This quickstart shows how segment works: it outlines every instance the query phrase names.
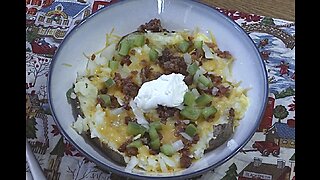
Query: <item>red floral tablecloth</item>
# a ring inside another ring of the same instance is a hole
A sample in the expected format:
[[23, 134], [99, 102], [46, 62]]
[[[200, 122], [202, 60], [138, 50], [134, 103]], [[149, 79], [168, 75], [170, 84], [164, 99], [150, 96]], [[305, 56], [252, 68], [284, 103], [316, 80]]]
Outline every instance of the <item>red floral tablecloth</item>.
[[[247, 31], [259, 49], [267, 68], [270, 91], [266, 113], [257, 131], [247, 145], [234, 157], [219, 167], [198, 177], [200, 179], [240, 179], [248, 179], [257, 178], [269, 180], [295, 179], [295, 23], [273, 18], [227, 10], [219, 9], [219, 11], [227, 15], [234, 20]], [[117, 175], [99, 170], [96, 165], [85, 158], [61, 136], [49, 109], [47, 91], [47, 76], [52, 57], [62, 40], [71, 29], [83, 19], [100, 8], [116, 2], [115, 0], [68, 0], [26, 0], [26, 110], [26, 136], [36, 157], [42, 168], [45, 175], [49, 180], [66, 179], [78, 180], [83, 179], [97, 180], [104, 179], [118, 179]], [[27, 161], [26, 164], [26, 179], [32, 179]], [[52, 20], [61, 25], [51, 26]]]

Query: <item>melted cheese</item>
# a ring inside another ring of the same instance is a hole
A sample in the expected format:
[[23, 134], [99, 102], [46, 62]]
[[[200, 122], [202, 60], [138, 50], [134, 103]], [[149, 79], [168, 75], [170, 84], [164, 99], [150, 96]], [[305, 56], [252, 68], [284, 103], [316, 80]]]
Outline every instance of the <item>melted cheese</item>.
[[165, 125], [163, 123], [162, 126], [162, 130], [160, 131], [163, 136], [163, 139], [161, 140], [162, 144], [170, 144], [178, 140], [178, 138], [174, 136], [174, 129], [175, 131], [174, 121], [170, 120], [168, 120]]
[[124, 123], [124, 117], [128, 115], [127, 114], [126, 111], [118, 115], [111, 114], [109, 110], [105, 110], [106, 114], [105, 119], [104, 117], [105, 125], [106, 126], [98, 126], [97, 128], [99, 133], [111, 142], [115, 144], [118, 149], [122, 143], [123, 144], [126, 140], [130, 138], [126, 133], [127, 126]]

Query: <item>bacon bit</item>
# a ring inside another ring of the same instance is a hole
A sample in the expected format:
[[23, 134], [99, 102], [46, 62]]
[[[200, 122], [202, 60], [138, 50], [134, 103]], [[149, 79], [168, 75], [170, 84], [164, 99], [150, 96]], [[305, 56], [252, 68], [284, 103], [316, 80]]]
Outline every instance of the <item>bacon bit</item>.
[[177, 120], [174, 125], [175, 125], [175, 127], [174, 136], [178, 137], [182, 136], [180, 134], [180, 132], [184, 132], [186, 127], [186, 125], [183, 121], [179, 120]]
[[134, 98], [138, 93], [139, 87], [138, 85], [131, 81], [131, 79], [127, 79], [127, 78], [123, 80], [122, 87], [122, 93], [125, 94], [125, 100], [129, 101], [131, 99], [129, 98]]
[[213, 43], [205, 42], [206, 45], [214, 51], [215, 51], [219, 48], [218, 47], [217, 45]]
[[139, 86], [132, 81], [132, 76], [128, 76], [127, 78], [122, 79], [120, 74], [119, 73], [115, 73], [115, 75], [114, 80], [117, 86], [121, 88], [121, 92], [126, 96], [124, 98], [127, 103], [130, 99], [131, 98], [135, 97], [138, 94]]
[[214, 96], [218, 97], [216, 96], [222, 97], [223, 96], [227, 96], [230, 90], [230, 86], [226, 87], [222, 86], [224, 85], [219, 85], [217, 88], [219, 89], [216, 95]]
[[233, 58], [232, 57], [232, 56], [229, 51], [223, 51], [223, 52], [219, 50], [219, 52], [217, 53], [219, 57], [229, 59]]
[[140, 73], [140, 77], [142, 82], [143, 83], [147, 81], [153, 80], [154, 77], [152, 72], [153, 68], [152, 68], [148, 65], [146, 66], [145, 67], [141, 69]]
[[135, 76], [136, 75], [138, 74], [138, 71], [134, 70], [135, 71], [131, 71], [131, 75]]
[[129, 117], [131, 116], [126, 116], [124, 119], [124, 122], [127, 126], [129, 123], [130, 122], [137, 122], [137, 119], [133, 118], [133, 119]]
[[132, 138], [130, 138], [122, 144], [118, 149], [120, 152], [125, 152], [127, 148], [126, 146], [132, 142]]
[[196, 144], [199, 140], [200, 139], [199, 134], [196, 134], [193, 138], [192, 144]]
[[96, 55], [95, 54], [92, 54], [90, 59], [93, 61], [94, 59], [95, 61]]
[[121, 86], [121, 81], [122, 77], [121, 77], [120, 73], [115, 73], [115, 76], [113, 80], [114, 80], [117, 86]]
[[230, 108], [229, 113], [228, 119], [231, 121], [233, 121], [235, 116], [235, 110], [232, 108]]
[[102, 88], [104, 89], [100, 89], [100, 94], [107, 94], [108, 90], [107, 88]]
[[193, 76], [191, 75], [187, 75], [189, 76], [185, 76], [184, 81], [189, 87], [193, 82]]
[[182, 156], [189, 156], [190, 154], [189, 147], [184, 147], [184, 148], [178, 151]]
[[129, 111], [131, 107], [130, 107], [128, 102], [124, 102], [123, 108], [128, 111]]
[[191, 41], [193, 41], [194, 37], [190, 36], [188, 36], [188, 40]]
[[97, 97], [97, 104], [101, 104], [99, 105], [103, 108], [106, 108], [107, 107], [104, 101], [99, 97]]
[[158, 105], [158, 108], [157, 106], [156, 110], [158, 114], [161, 119], [161, 122], [166, 122], [167, 118], [174, 116], [174, 113], [179, 110], [179, 109], [172, 107], [168, 107], [160, 105]]
[[110, 98], [111, 102], [110, 107], [112, 109], [121, 107], [117, 100], [117, 98], [115, 96], [111, 95]]
[[149, 149], [149, 153], [152, 155], [156, 155], [159, 154], [160, 150], [157, 150]]
[[132, 121], [130, 117], [128, 116], [127, 115], [124, 119], [126, 125], [128, 125], [128, 123]]
[[162, 57], [161, 55], [158, 59], [158, 62], [160, 66], [164, 71], [164, 74], [179, 73], [183, 74], [184, 75], [188, 75], [187, 69], [187, 65], [183, 58], [183, 57], [176, 56], [173, 51], [167, 48], [165, 48], [162, 52]]
[[185, 156], [183, 155], [180, 159], [180, 167], [182, 168], [186, 168], [190, 167], [190, 166], [192, 162], [191, 163], [191, 158], [189, 156]]
[[128, 66], [132, 63], [130, 59], [130, 57], [131, 56], [127, 55], [125, 56], [121, 59], [120, 64], [122, 66], [125, 64]]
[[140, 65], [144, 67], [148, 65], [149, 63], [145, 60], [144, 59], [140, 61]]
[[222, 76], [214, 75], [215, 74], [210, 74], [206, 73], [205, 75], [206, 77], [211, 79], [211, 81], [215, 84], [213, 85], [217, 85], [221, 84], [222, 80]]
[[138, 148], [134, 147], [127, 147], [125, 152], [127, 156], [131, 157], [132, 156], [136, 156], [138, 153]]
[[179, 135], [181, 136], [181, 139], [185, 147], [191, 147], [192, 143], [193, 145], [192, 141], [190, 141], [182, 136], [183, 135]]
[[217, 53], [218, 56], [222, 58], [226, 58], [228, 59], [232, 58], [232, 57], [229, 51], [221, 51], [216, 44], [212, 43], [207, 43], [206, 41], [206, 45], [210, 48], [216, 53]]
[[161, 26], [161, 22], [160, 20], [155, 18], [155, 19], [150, 20], [149, 22], [144, 24], [145, 25], [140, 25], [140, 26], [137, 30], [140, 32], [145, 32], [149, 30], [149, 31], [154, 32], [162, 32], [166, 30]]

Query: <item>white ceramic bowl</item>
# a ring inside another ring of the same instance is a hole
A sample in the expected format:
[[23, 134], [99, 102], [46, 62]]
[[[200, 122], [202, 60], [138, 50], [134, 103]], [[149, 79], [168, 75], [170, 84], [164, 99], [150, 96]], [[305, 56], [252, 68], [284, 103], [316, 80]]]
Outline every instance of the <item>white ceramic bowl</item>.
[[[83, 21], [71, 31], [63, 41], [56, 53], [52, 62], [48, 82], [49, 102], [55, 120], [63, 135], [81, 152], [88, 158], [101, 167], [130, 177], [147, 179], [154, 178], [165, 178], [172, 179], [185, 178], [195, 176], [210, 170], [226, 161], [236, 154], [251, 138], [258, 126], [264, 112], [268, 90], [266, 69], [257, 49], [252, 41], [246, 33], [234, 22], [214, 9], [198, 2], [186, 0], [131, 0], [129, 1], [121, 1], [100, 10]], [[203, 30], [211, 30], [215, 36], [219, 47], [223, 50], [228, 50], [236, 59], [233, 68], [233, 75], [235, 80], [242, 81], [241, 86], [253, 88], [248, 93], [250, 104], [243, 120], [241, 120], [232, 137], [233, 142], [231, 146], [227, 146], [227, 142], [211, 152], [206, 153], [204, 157], [185, 170], [178, 173], [167, 176], [158, 175], [151, 177], [147, 174], [128, 173], [124, 171], [125, 167], [118, 165], [104, 155], [94, 146], [77, 133], [71, 128], [71, 124], [75, 121], [72, 115], [71, 107], [67, 102], [65, 94], [75, 81], [77, 72], [85, 67], [86, 62], [83, 56], [83, 52], [87, 54], [94, 52], [104, 46], [106, 33], [115, 28], [116, 35], [124, 35], [135, 30], [138, 26], [148, 21], [153, 18], [159, 18], [166, 29], [171, 30], [193, 29], [198, 26]], [[71, 64], [73, 67], [67, 67], [63, 65], [64, 63]]]

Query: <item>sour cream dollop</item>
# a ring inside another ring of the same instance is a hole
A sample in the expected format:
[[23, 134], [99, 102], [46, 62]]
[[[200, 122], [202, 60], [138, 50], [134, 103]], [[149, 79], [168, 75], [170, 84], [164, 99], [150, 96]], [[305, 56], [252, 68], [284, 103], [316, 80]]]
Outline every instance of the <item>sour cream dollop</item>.
[[169, 107], [176, 107], [182, 105], [185, 93], [188, 91], [188, 87], [183, 80], [185, 75], [173, 73], [168, 75], [161, 75], [158, 79], [147, 82], [144, 83], [139, 90], [137, 95], [134, 99], [134, 101], [137, 105], [143, 112], [147, 112], [153, 109], [157, 108], [158, 105]]

